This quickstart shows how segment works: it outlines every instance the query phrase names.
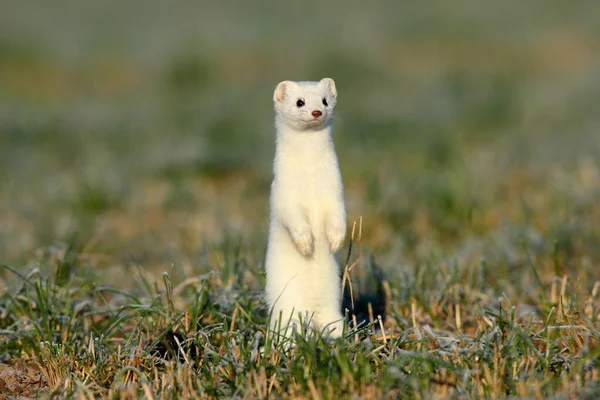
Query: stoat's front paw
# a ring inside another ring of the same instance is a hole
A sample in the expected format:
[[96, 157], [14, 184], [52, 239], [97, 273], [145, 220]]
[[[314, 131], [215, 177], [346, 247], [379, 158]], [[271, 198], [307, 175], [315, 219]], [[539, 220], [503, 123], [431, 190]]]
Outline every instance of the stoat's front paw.
[[308, 230], [303, 230], [292, 235], [297, 248], [300, 253], [304, 256], [310, 256], [313, 252], [313, 238], [311, 232]]
[[326, 233], [330, 248], [333, 253], [336, 253], [340, 249], [343, 244], [345, 236], [345, 226], [340, 224], [332, 224], [327, 227]]

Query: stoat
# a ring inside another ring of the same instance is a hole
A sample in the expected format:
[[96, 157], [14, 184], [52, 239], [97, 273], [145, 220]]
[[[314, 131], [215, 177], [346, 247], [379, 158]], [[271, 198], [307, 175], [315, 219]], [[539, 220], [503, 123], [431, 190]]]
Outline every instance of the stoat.
[[340, 272], [335, 255], [343, 244], [346, 231], [346, 215], [342, 180], [333, 142], [331, 125], [337, 98], [337, 93], [334, 81], [328, 77], [318, 82], [303, 82], [283, 81], [276, 87], [273, 98], [275, 111], [276, 145], [270, 201], [270, 225], [266, 264], [266, 298], [271, 310], [271, 329], [288, 337], [292, 329], [298, 329], [300, 320], [309, 322], [311, 327], [322, 331], [332, 337], [338, 337], [342, 334], [344, 318], [341, 313], [342, 298]]

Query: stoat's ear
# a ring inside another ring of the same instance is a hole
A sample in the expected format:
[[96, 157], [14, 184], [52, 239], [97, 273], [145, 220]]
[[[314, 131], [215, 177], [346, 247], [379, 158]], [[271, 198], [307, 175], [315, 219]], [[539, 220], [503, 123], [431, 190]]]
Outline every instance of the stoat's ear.
[[318, 83], [321, 85], [327, 88], [331, 95], [335, 98], [337, 97], [337, 91], [336, 89], [334, 80], [330, 78], [324, 78]]
[[281, 81], [277, 86], [274, 93], [273, 100], [274, 102], [279, 103], [283, 101], [287, 95], [287, 94], [291, 88], [295, 85], [295, 83], [291, 81]]

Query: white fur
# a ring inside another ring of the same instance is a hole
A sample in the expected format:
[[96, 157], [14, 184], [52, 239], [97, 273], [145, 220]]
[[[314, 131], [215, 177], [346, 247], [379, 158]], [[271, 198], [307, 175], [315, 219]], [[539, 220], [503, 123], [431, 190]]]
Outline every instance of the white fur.
[[[334, 255], [343, 244], [346, 231], [346, 217], [341, 176], [332, 138], [331, 124], [337, 96], [334, 80], [326, 78], [318, 82], [281, 82], [277, 87], [274, 94], [276, 134], [276, 147], [270, 203], [271, 207], [269, 240], [266, 258], [266, 298], [272, 311], [271, 328], [275, 330], [291, 326], [297, 330], [298, 317], [305, 321], [309, 320], [314, 328], [332, 331], [329, 336], [338, 337], [342, 334], [343, 320], [341, 313], [341, 282], [339, 268]], [[323, 112], [317, 120], [310, 114], [315, 110]], [[305, 102], [304, 107], [298, 107], [296, 103], [299, 98]], [[323, 97], [327, 100], [328, 106], [323, 105]]]

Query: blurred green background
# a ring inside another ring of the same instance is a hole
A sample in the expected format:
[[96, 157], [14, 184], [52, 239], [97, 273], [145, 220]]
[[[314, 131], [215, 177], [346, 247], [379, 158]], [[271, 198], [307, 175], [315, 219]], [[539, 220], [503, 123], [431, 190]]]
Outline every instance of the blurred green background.
[[600, 222], [600, 1], [584, 0], [573, 3], [546, 1], [367, 2], [363, 1], [302, 2], [106, 1], [24, 1], [4, 0], [0, 14], [0, 261], [24, 270], [42, 265], [47, 258], [62, 253], [77, 240], [83, 265], [105, 274], [102, 279], [127, 286], [131, 266], [142, 265], [148, 274], [169, 270], [176, 278], [227, 265], [227, 257], [237, 257], [245, 269], [261, 271], [268, 226], [268, 198], [274, 143], [272, 92], [280, 80], [317, 80], [327, 75], [335, 79], [339, 94], [334, 131], [346, 192], [349, 221], [363, 215], [363, 254], [374, 257], [390, 277], [433, 262], [463, 271], [481, 268], [483, 279], [509, 295], [532, 282], [524, 276], [524, 265], [534, 259], [545, 283], [571, 271], [587, 288], [598, 276]]

